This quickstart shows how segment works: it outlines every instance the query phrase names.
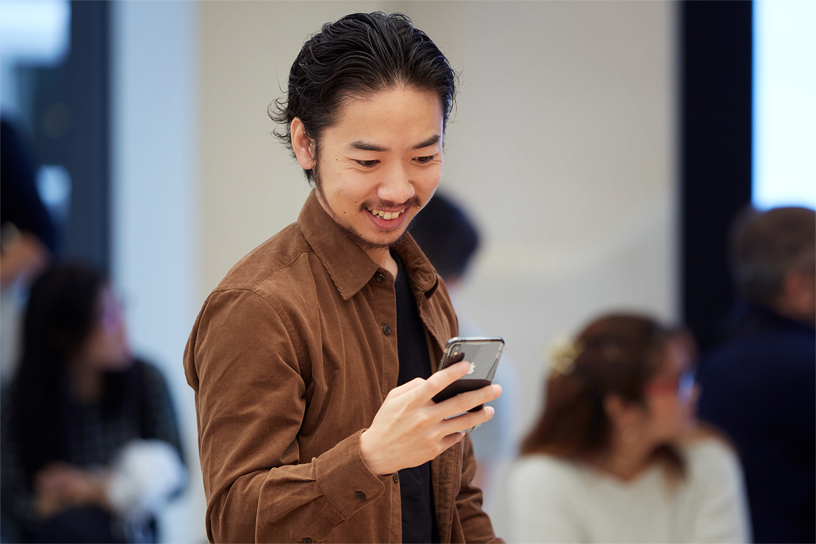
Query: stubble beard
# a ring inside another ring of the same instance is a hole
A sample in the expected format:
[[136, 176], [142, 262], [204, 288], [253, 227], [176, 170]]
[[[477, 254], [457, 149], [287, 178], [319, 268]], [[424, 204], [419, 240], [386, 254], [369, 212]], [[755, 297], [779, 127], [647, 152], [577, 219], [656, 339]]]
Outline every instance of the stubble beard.
[[[320, 200], [334, 221], [341, 229], [346, 237], [365, 250], [389, 249], [399, 244], [409, 230], [410, 222], [405, 228], [398, 238], [392, 242], [382, 244], [373, 242], [365, 238], [351, 227], [347, 227], [342, 224], [338, 216], [330, 206], [322, 190], [319, 171], [317, 166], [319, 161], [319, 155], [317, 145], [315, 148], [315, 165], [312, 170], [315, 189]], [[413, 207], [422, 208], [421, 202], [416, 195], [403, 204], [406, 206], [405, 214]], [[366, 212], [370, 206], [370, 202], [366, 201], [361, 204], [360, 210]]]

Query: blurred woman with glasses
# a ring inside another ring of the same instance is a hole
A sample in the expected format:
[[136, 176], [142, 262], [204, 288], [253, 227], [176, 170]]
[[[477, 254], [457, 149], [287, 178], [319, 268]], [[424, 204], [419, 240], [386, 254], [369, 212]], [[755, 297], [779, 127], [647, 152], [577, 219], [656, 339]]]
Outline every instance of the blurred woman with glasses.
[[78, 265], [58, 265], [45, 272], [32, 286], [24, 320], [23, 351], [17, 376], [2, 401], [2, 541], [7, 542], [147, 542], [157, 540], [155, 515], [171, 495], [180, 492], [186, 478], [176, 418], [166, 383], [157, 368], [130, 355], [122, 307], [103, 275], [91, 268]]
[[521, 455], [511, 471], [509, 482], [510, 518], [515, 542], [748, 542], [750, 538], [740, 467], [734, 450], [714, 433], [695, 425], [695, 404], [699, 393], [693, 377], [694, 344], [687, 331], [664, 328], [648, 316], [608, 315], [589, 324], [573, 343], [563, 347], [554, 358], [552, 371], [547, 379], [544, 411], [521, 445]]

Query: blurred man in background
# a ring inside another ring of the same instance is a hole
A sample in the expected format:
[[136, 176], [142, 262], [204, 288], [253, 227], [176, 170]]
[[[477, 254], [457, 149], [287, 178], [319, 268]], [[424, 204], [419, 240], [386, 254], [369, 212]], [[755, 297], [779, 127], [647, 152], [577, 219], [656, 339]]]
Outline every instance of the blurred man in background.
[[701, 361], [699, 378], [703, 391], [699, 416], [719, 427], [733, 439], [741, 455], [756, 542], [812, 542], [816, 541], [816, 382], [816, 254], [816, 212], [807, 208], [787, 207], [760, 212], [751, 209], [738, 218], [732, 230], [731, 253], [733, 278], [740, 297], [732, 313], [728, 334], [722, 344]]

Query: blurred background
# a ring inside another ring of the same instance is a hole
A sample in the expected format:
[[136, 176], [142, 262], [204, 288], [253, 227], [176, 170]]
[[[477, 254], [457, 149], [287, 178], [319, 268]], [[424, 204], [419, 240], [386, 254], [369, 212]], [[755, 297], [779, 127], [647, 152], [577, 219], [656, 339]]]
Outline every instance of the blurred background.
[[38, 161], [37, 188], [58, 229], [58, 258], [83, 258], [108, 271], [127, 304], [128, 325], [135, 351], [159, 365], [167, 379], [178, 410], [192, 484], [164, 515], [164, 539], [173, 542], [206, 541], [193, 395], [186, 383], [181, 362], [185, 343], [203, 299], [239, 258], [295, 219], [310, 190], [296, 163], [270, 133], [275, 127], [265, 112], [270, 102], [283, 94], [290, 65], [306, 38], [326, 22], [356, 11], [404, 12], [439, 45], [461, 77], [455, 112], [446, 132], [446, 164], [441, 189], [458, 200], [479, 225], [484, 242], [459, 297], [459, 308], [487, 334], [503, 336], [520, 381], [521, 429], [527, 429], [540, 406], [545, 357], [552, 340], [571, 334], [598, 312], [613, 309], [644, 310], [665, 320], [687, 322], [703, 346], [733, 300], [726, 262], [726, 229], [734, 214], [751, 201], [761, 208], [786, 204], [816, 206], [816, 65], [816, 4], [807, 0], [756, 0], [752, 2], [502, 1], [230, 2], [3, 0], [0, 4], [0, 97], [3, 116], [13, 120], [31, 144]]

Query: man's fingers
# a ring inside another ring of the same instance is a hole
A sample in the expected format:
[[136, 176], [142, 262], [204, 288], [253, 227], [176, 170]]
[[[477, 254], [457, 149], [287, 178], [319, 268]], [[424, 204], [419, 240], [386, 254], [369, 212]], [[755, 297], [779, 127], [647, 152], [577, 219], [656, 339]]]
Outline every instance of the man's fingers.
[[421, 378], [414, 378], [414, 379], [404, 384], [393, 389], [389, 392], [389, 396], [395, 398], [405, 394], [421, 386], [425, 383], [425, 380]]
[[491, 420], [495, 412], [494, 408], [486, 405], [483, 409], [476, 412], [464, 414], [444, 421], [442, 425], [442, 430], [445, 435], [449, 435], [452, 433], [460, 433]]
[[470, 363], [466, 361], [462, 361], [433, 374], [425, 381], [426, 385], [423, 392], [429, 399], [436, 395], [446, 387], [467, 374], [470, 367]]
[[494, 400], [500, 396], [502, 389], [500, 385], [496, 384], [492, 384], [475, 390], [463, 393], [437, 404], [441, 417], [445, 419], [452, 417], [467, 411], [479, 405]]

